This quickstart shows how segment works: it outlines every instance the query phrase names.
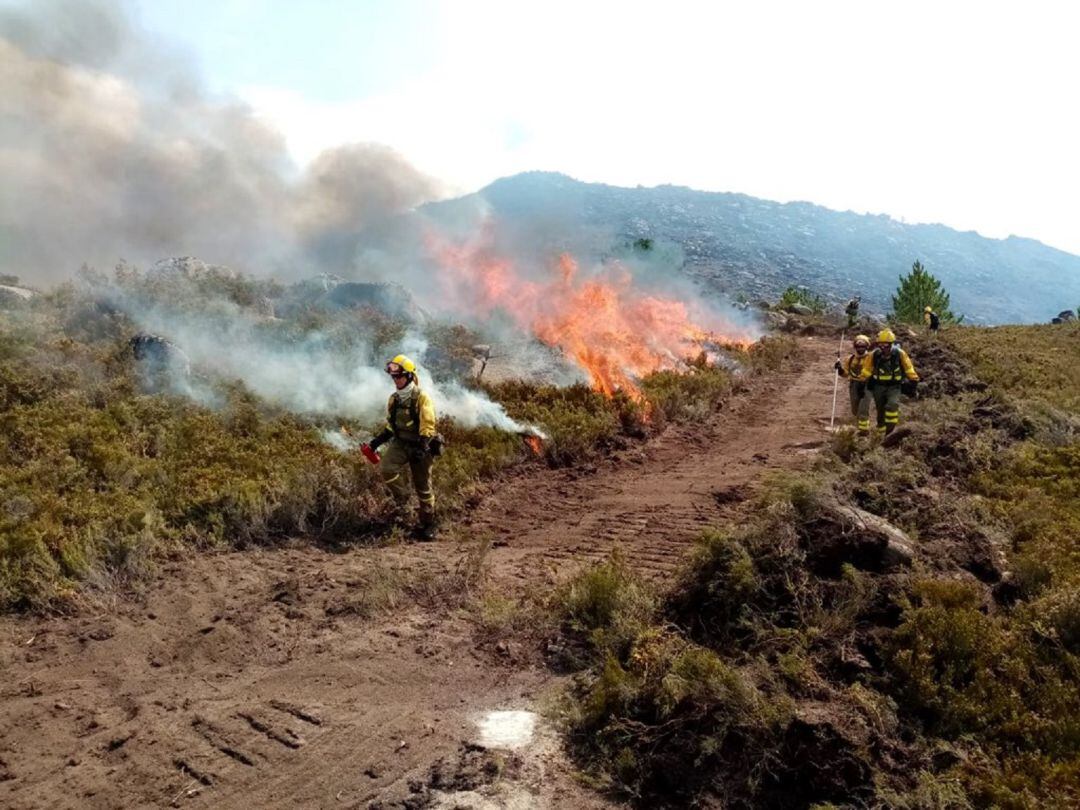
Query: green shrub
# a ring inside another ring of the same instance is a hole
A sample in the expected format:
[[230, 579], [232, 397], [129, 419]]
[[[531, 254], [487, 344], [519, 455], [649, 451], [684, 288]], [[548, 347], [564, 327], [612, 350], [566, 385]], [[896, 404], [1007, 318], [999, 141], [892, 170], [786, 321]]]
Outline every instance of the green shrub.
[[762, 338], [745, 349], [737, 356], [752, 373], [763, 374], [778, 370], [786, 363], [793, 358], [797, 351], [798, 345], [796, 340], [790, 336], [779, 336], [769, 335]]
[[732, 377], [726, 370], [710, 366], [694, 366], [686, 372], [664, 371], [653, 374], [642, 380], [642, 391], [652, 409], [661, 414], [667, 421], [703, 420], [715, 411], [732, 390]]
[[657, 601], [648, 586], [629, 570], [621, 558], [615, 557], [609, 561], [584, 570], [563, 585], [555, 596], [555, 612], [570, 630], [585, 637], [595, 649], [621, 654], [655, 616]]
[[[779, 742], [779, 736], [790, 716], [791, 707], [786, 701], [765, 698], [747, 675], [725, 662], [713, 651], [687, 641], [673, 632], [655, 627], [640, 634], [625, 657], [608, 652], [579, 696], [580, 714], [573, 720], [571, 730], [578, 748], [594, 770], [619, 791], [646, 804], [654, 797], [682, 805], [707, 788], [717, 789], [722, 782], [730, 780], [738, 794], [754, 793], [754, 773], [765, 750]], [[722, 776], [712, 781], [718, 771]]]
[[779, 308], [788, 308], [796, 304], [806, 306], [810, 308], [814, 314], [820, 314], [824, 312], [826, 307], [826, 303], [819, 295], [801, 287], [789, 286], [782, 294], [778, 304]]
[[[951, 581], [921, 582], [916, 589], [918, 605], [909, 609], [890, 643], [890, 663], [897, 678], [902, 702], [925, 720], [933, 732], [950, 738], [976, 733], [982, 740], [1014, 751], [1041, 752], [1053, 758], [1077, 758], [1080, 754], [1080, 684], [1076, 681], [1079, 660], [1044, 643], [1039, 625], [981, 613], [981, 596], [974, 586]], [[1075, 605], [1071, 597], [1042, 604], [1054, 631], [1053, 641], [1067, 648], [1066, 640], [1076, 629]]]
[[699, 539], [693, 558], [681, 583], [675, 590], [674, 609], [678, 615], [692, 615], [701, 632], [712, 638], [726, 637], [743, 629], [751, 614], [752, 601], [761, 586], [753, 561], [743, 544], [733, 536], [715, 531], [706, 531]]

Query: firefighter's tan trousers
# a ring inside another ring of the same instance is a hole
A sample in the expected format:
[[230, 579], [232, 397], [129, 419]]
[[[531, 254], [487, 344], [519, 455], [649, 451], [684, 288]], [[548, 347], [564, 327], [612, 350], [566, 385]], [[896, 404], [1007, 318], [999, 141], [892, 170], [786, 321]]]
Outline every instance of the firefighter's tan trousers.
[[899, 421], [899, 407], [901, 392], [900, 383], [885, 384], [878, 382], [873, 392], [876, 410], [876, 420], [878, 432], [884, 434], [891, 433], [896, 427]]
[[860, 433], [865, 433], [869, 431], [869, 415], [871, 396], [865, 383], [852, 380], [849, 384], [849, 395], [852, 415], [857, 419], [857, 428]]
[[419, 518], [422, 525], [434, 524], [435, 518], [435, 499], [432, 487], [432, 472], [433, 460], [432, 456], [422, 451], [419, 446], [413, 446], [393, 438], [382, 456], [380, 466], [381, 475], [400, 512], [405, 512], [409, 503], [410, 487], [405, 475], [410, 476], [419, 501]]

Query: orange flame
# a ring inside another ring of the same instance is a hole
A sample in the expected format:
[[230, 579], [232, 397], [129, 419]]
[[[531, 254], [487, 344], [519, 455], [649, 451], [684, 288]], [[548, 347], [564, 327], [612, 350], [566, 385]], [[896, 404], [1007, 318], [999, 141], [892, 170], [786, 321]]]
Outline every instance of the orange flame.
[[636, 400], [642, 397], [635, 380], [655, 371], [678, 368], [685, 359], [699, 352], [702, 342], [750, 342], [748, 333], [725, 324], [702, 325], [694, 322], [685, 301], [644, 294], [635, 287], [630, 273], [621, 266], [607, 267], [594, 277], [583, 277], [573, 256], [562, 254], [541, 280], [524, 277], [510, 260], [495, 256], [480, 244], [453, 245], [429, 236], [428, 245], [440, 268], [439, 281], [442, 302], [470, 313], [504, 311], [520, 326], [546, 344], [557, 347], [587, 372], [594, 388], [611, 397], [619, 389]]
[[543, 444], [542, 439], [538, 436], [530, 434], [526, 434], [522, 436], [524, 442], [535, 456], [541, 456], [543, 452]]

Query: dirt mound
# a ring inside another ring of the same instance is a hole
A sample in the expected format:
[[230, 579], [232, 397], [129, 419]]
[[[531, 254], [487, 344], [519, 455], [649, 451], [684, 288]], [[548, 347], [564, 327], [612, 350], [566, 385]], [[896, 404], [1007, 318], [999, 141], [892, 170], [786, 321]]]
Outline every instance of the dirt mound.
[[921, 379], [919, 396], [931, 398], [950, 397], [973, 391], [977, 392], [985, 391], [989, 384], [975, 376], [969, 362], [962, 357], [953, 349], [941, 340], [924, 336], [913, 331], [907, 331], [904, 337], [904, 347], [912, 358]]

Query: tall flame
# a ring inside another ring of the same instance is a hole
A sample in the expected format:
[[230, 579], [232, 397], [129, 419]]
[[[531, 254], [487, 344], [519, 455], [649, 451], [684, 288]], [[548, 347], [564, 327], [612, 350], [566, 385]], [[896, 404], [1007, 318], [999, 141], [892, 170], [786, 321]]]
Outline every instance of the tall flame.
[[654, 371], [674, 368], [699, 350], [702, 342], [727, 343], [749, 342], [748, 332], [718, 323], [704, 325], [693, 322], [685, 301], [645, 294], [635, 287], [632, 276], [623, 266], [609, 266], [593, 277], [583, 277], [575, 259], [568, 254], [560, 254], [545, 277], [539, 280], [524, 277], [511, 260], [493, 254], [481, 244], [451, 244], [429, 235], [428, 245], [438, 264], [441, 301], [471, 313], [507, 312], [516, 324], [546, 344], [558, 348], [587, 372], [594, 388], [611, 397], [617, 389], [636, 399], [641, 397], [636, 381]]

